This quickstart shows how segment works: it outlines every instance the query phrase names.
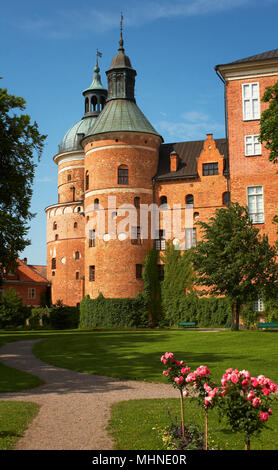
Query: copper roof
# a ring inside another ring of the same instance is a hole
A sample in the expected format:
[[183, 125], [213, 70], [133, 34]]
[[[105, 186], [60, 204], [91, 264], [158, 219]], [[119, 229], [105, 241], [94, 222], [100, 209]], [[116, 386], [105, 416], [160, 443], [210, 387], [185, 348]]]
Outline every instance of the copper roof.
[[[204, 145], [204, 139], [199, 141], [195, 141], [161, 144], [160, 148], [158, 170], [155, 180], [186, 178], [198, 178], [197, 167], [197, 158], [199, 157]], [[216, 147], [219, 150], [220, 154], [227, 158], [227, 143], [226, 139], [215, 139]], [[177, 171], [173, 172], [170, 171], [170, 155], [174, 151], [179, 155], [179, 165]]]

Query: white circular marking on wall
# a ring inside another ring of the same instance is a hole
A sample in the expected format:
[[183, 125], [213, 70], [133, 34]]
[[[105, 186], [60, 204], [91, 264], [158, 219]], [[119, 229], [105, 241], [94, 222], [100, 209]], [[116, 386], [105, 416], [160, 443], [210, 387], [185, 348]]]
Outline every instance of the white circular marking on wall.
[[127, 236], [126, 233], [120, 233], [118, 234], [118, 238], [121, 242], [122, 241], [126, 240]]
[[107, 242], [110, 240], [110, 236], [108, 233], [103, 235], [103, 239], [106, 243]]
[[180, 240], [176, 238], [173, 240], [173, 244], [174, 246], [178, 246], [180, 242]]
[[66, 263], [66, 257], [64, 257], [61, 259], [61, 263], [64, 264]]

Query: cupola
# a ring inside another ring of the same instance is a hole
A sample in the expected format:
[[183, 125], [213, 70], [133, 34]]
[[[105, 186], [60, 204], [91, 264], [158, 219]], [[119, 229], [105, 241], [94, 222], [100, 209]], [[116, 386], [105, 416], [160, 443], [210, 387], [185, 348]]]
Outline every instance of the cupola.
[[85, 99], [85, 110], [84, 114], [83, 119], [87, 117], [94, 116], [98, 116], [104, 107], [106, 102], [107, 95], [107, 91], [102, 84], [100, 74], [99, 75], [100, 69], [98, 63], [98, 57], [103, 56], [97, 49], [96, 56], [96, 64], [94, 68], [94, 72], [93, 79], [91, 85], [87, 89], [83, 91], [83, 95]]

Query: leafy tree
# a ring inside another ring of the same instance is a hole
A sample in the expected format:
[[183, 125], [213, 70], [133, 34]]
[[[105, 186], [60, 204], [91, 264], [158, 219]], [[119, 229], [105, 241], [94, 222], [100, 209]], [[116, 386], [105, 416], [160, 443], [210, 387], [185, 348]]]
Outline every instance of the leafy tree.
[[37, 153], [39, 158], [41, 154], [46, 136], [39, 134], [37, 123], [31, 124], [31, 119], [29, 115], [17, 113], [25, 109], [25, 99], [8, 94], [7, 89], [0, 88], [0, 283], [5, 271], [10, 267], [15, 265], [18, 253], [24, 250], [31, 242], [25, 238], [29, 229], [26, 224], [34, 216], [30, 211], [30, 206], [35, 167], [33, 152]]
[[10, 288], [1, 296], [0, 301], [0, 328], [4, 328], [8, 326], [13, 326], [15, 327], [20, 325], [24, 325], [27, 318], [30, 314], [30, 309], [24, 305], [22, 299], [14, 289]]
[[159, 258], [158, 251], [153, 248], [146, 254], [144, 265], [143, 272], [144, 287], [143, 294], [146, 304], [148, 315], [149, 322], [152, 327], [157, 325], [161, 316], [161, 282], [159, 278], [158, 264]]
[[180, 318], [183, 313], [185, 296], [187, 291], [191, 291], [193, 284], [193, 272], [191, 260], [191, 254], [190, 250], [185, 250], [183, 253], [173, 245], [172, 241], [167, 242], [165, 251], [162, 253], [161, 258], [164, 264], [164, 279], [161, 285], [162, 308], [167, 320], [172, 324], [176, 323], [177, 319], [177, 312]]
[[260, 295], [269, 298], [277, 293], [278, 273], [278, 266], [276, 260], [277, 248], [269, 244], [267, 235], [259, 235], [259, 230], [253, 226], [246, 208], [241, 206], [237, 203], [232, 203], [228, 208], [218, 209], [215, 216], [210, 219], [208, 223], [198, 222], [204, 232], [204, 236], [192, 253], [193, 266], [197, 275], [196, 283], [201, 286], [206, 286], [205, 293], [220, 296], [226, 296], [231, 302], [233, 306], [233, 314], [232, 329], [239, 329], [239, 315], [241, 306], [248, 301], [256, 299]]
[[265, 146], [269, 151], [270, 149], [269, 160], [274, 163], [278, 163], [278, 82], [271, 86], [267, 87], [262, 99], [263, 102], [269, 103], [268, 108], [262, 112], [260, 123], [260, 133], [259, 140], [264, 143]]

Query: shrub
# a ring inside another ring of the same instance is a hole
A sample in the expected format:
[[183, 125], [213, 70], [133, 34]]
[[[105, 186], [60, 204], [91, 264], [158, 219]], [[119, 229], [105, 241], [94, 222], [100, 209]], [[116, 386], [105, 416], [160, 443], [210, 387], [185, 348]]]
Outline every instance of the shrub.
[[61, 300], [57, 302], [49, 311], [49, 323], [51, 328], [58, 329], [67, 329], [78, 328], [80, 311], [79, 313], [79, 307], [64, 306]]
[[30, 314], [30, 309], [24, 305], [21, 298], [14, 289], [10, 288], [1, 296], [0, 301], [0, 328], [24, 326], [26, 320]]
[[96, 299], [92, 299], [88, 296], [83, 298], [80, 304], [80, 317], [79, 328], [95, 328], [102, 327], [106, 328], [137, 327], [149, 327], [146, 307], [144, 298], [142, 294], [138, 294], [136, 298], [122, 298], [118, 299], [104, 298], [101, 293]]
[[277, 322], [278, 320], [278, 299], [272, 299], [264, 302], [264, 320], [267, 322]]
[[49, 325], [50, 323], [50, 309], [47, 307], [36, 307], [31, 309], [31, 314], [28, 320], [29, 327], [33, 329], [44, 327]]

